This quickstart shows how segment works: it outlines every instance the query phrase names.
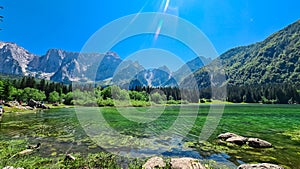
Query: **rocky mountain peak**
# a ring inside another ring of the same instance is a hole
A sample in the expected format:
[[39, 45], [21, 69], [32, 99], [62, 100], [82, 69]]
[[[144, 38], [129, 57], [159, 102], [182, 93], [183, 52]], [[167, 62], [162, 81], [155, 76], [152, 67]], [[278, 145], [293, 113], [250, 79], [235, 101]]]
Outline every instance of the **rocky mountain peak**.
[[62, 59], [66, 56], [65, 55], [66, 52], [60, 49], [51, 49], [47, 51], [46, 55], [47, 59], [53, 58], [58, 59], [56, 58]]
[[115, 52], [111, 51], [107, 52], [106, 52], [105, 56], [108, 57], [113, 57], [115, 59], [121, 59], [119, 55]]
[[5, 73], [23, 75], [28, 75], [27, 70], [26, 71], [28, 63], [33, 60], [36, 56], [32, 54], [23, 48], [14, 43], [6, 42], [0, 42], [0, 65], [2, 65], [0, 69], [0, 72]]
[[170, 74], [171, 72], [169, 68], [165, 65], [162, 66], [158, 68], [156, 69], [158, 69], [165, 72]]

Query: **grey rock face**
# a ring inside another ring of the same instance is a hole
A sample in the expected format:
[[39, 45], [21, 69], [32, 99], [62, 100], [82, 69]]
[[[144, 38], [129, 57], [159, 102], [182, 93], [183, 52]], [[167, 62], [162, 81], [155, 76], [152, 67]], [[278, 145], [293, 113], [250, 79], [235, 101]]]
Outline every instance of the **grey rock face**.
[[246, 144], [247, 140], [247, 138], [240, 136], [234, 136], [236, 137], [231, 137], [225, 140], [228, 142], [233, 143], [239, 145], [241, 145]]
[[192, 158], [172, 158], [170, 164], [171, 164], [171, 168], [174, 169], [205, 169], [205, 168], [199, 161], [199, 160]]
[[249, 138], [248, 141], [248, 145], [255, 148], [268, 148], [272, 147], [272, 144], [264, 140], [257, 138]]
[[166, 166], [166, 164], [162, 158], [160, 157], [153, 157], [147, 160], [147, 161], [143, 166], [144, 169], [150, 169], [161, 168]]
[[232, 137], [235, 137], [240, 136], [234, 133], [226, 132], [228, 133], [225, 133], [218, 135], [219, 140], [220, 139], [224, 139], [225, 140]]
[[271, 164], [267, 163], [263, 163], [259, 164], [243, 164], [237, 167], [239, 168], [236, 169], [284, 169], [284, 168], [278, 165]]

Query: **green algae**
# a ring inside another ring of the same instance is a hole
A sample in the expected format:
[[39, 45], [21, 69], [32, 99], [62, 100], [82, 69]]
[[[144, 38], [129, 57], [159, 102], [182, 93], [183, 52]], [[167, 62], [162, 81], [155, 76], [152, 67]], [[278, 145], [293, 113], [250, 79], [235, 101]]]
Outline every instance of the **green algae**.
[[[100, 145], [105, 144], [113, 148], [116, 143], [124, 145], [131, 143], [135, 145], [145, 146], [151, 150], [156, 150], [159, 148], [152, 145], [148, 146], [137, 140], [143, 138], [150, 139], [153, 135], [157, 136], [170, 127], [175, 121], [179, 113], [178, 107], [174, 107], [168, 106], [162, 115], [156, 120], [149, 123], [138, 123], [129, 121], [116, 111], [122, 111], [122, 107], [117, 110], [114, 108], [101, 108], [101, 113], [104, 113], [106, 121], [114, 130], [126, 137], [124, 140], [118, 140], [114, 135], [100, 134], [94, 138], [103, 141], [96, 144], [93, 139], [86, 134], [78, 120], [73, 110], [67, 109], [60, 109], [45, 111], [40, 111], [35, 113], [17, 114], [12, 113], [5, 115], [0, 123], [1, 134], [0, 139], [5, 148], [1, 151], [0, 156], [6, 163], [1, 163], [1, 166], [7, 164], [15, 164], [7, 159], [19, 151], [22, 151], [27, 144], [41, 142], [42, 146], [40, 151], [35, 153], [31, 156], [18, 157], [17, 163], [30, 169], [34, 165], [46, 166], [44, 168], [63, 168], [66, 166], [84, 166], [88, 162], [83, 159], [92, 154], [96, 154], [102, 151]], [[227, 105], [218, 126], [210, 138], [204, 142], [199, 142], [198, 139], [209, 110], [209, 105], [201, 106], [195, 121], [190, 131], [187, 133], [183, 142], [183, 148], [188, 148], [198, 152], [203, 158], [210, 158], [213, 154], [224, 153], [230, 156], [227, 159], [237, 165], [242, 161], [247, 163], [264, 162], [279, 164], [288, 168], [292, 168], [292, 166], [300, 166], [299, 132], [300, 118], [299, 105]], [[271, 142], [275, 147], [267, 149], [255, 149], [246, 145], [242, 146], [238, 146], [230, 143], [220, 144], [216, 141], [216, 136], [221, 133], [230, 131], [248, 137], [257, 137]], [[163, 136], [152, 140], [162, 146], [168, 147], [170, 151], [177, 146], [168, 144], [172, 141], [172, 137]], [[64, 162], [65, 153], [78, 153], [79, 162]], [[186, 106], [181, 113], [189, 119], [195, 108], [191, 106]], [[148, 108], [138, 108], [139, 111], [146, 112]], [[9, 144], [7, 141], [13, 141]], [[86, 108], [89, 109], [97, 109], [95, 108]]]

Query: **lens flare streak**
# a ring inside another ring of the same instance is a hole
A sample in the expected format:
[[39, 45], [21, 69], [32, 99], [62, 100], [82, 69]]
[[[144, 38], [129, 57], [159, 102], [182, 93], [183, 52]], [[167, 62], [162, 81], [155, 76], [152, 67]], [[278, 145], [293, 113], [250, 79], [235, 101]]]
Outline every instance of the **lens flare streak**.
[[[153, 41], [155, 42], [157, 40], [162, 28], [163, 24], [164, 21], [162, 20], [160, 20], [158, 24], [157, 30], [156, 30], [155, 34], [154, 39]], [[161, 10], [163, 6], [163, 13], [166, 13], [169, 7], [170, 1], [171, 0], [163, 0], [161, 4], [161, 8], [160, 6]]]
[[169, 6], [170, 0], [166, 0], [165, 6], [163, 12], [165, 13], [167, 10]]
[[161, 20], [160, 20], [156, 31], [155, 34], [154, 40], [158, 40], [157, 39], [160, 33], [161, 29], [163, 25], [163, 22], [165, 21]]

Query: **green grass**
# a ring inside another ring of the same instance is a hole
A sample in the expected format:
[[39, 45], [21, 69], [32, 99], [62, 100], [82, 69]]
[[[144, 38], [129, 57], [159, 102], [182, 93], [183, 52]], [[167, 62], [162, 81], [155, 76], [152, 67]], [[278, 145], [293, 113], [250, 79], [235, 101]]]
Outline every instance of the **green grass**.
[[20, 109], [15, 107], [11, 107], [3, 106], [2, 104], [3, 109], [4, 107], [5, 112], [4, 113], [19, 112], [32, 112], [32, 110]]

